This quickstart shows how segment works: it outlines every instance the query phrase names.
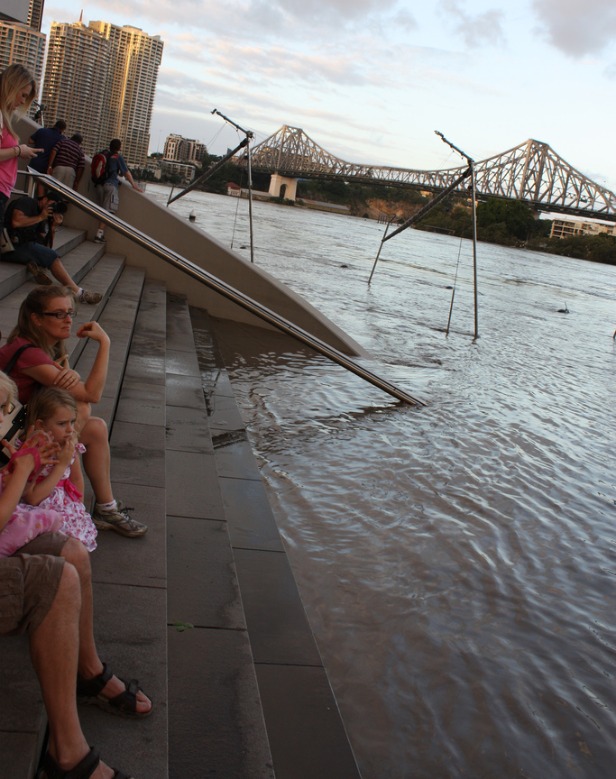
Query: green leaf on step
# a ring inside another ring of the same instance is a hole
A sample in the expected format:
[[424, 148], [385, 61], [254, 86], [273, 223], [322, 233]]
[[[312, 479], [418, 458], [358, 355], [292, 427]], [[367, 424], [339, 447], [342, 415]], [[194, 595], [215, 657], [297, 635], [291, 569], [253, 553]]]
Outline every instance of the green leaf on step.
[[178, 632], [182, 632], [188, 629], [193, 629], [194, 625], [191, 623], [180, 621], [176, 621], [171, 624], [172, 627], [175, 627]]

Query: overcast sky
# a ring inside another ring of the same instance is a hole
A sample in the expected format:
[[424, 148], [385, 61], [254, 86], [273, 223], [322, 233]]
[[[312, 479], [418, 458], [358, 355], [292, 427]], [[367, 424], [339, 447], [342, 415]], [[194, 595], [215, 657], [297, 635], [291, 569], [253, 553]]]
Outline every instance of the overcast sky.
[[204, 142], [212, 153], [223, 153], [238, 140], [211, 111], [215, 108], [255, 134], [255, 144], [277, 131], [284, 124], [302, 128], [315, 142], [342, 159], [353, 162], [426, 169], [458, 166], [461, 160], [433, 133], [437, 129], [478, 161], [507, 150], [531, 138], [544, 141], [582, 173], [616, 192], [616, 0], [335, 0], [110, 0], [76, 3], [60, 0], [45, 0], [44, 31], [48, 32], [51, 21], [76, 22], [83, 7], [83, 23], [99, 20], [132, 25], [161, 38], [165, 43], [152, 122], [150, 151], [162, 150], [166, 135], [173, 132]]

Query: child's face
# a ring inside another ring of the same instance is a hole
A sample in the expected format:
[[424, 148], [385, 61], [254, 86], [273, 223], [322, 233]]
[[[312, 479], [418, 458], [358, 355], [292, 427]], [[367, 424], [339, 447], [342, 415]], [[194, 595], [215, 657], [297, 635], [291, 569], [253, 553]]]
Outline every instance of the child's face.
[[70, 439], [74, 432], [74, 428], [76, 417], [74, 410], [66, 405], [58, 408], [52, 416], [45, 421], [39, 420], [41, 428], [47, 431], [56, 443], [61, 444]]

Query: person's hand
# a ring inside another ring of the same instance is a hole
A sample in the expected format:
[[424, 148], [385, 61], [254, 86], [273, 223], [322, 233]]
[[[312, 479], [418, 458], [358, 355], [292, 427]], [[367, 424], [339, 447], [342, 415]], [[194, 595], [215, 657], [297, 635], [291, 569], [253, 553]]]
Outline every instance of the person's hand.
[[60, 370], [53, 382], [54, 385], [67, 390], [73, 387], [81, 381], [81, 375], [69, 367], [63, 367], [60, 363], [56, 362], [55, 364]]
[[59, 446], [47, 432], [30, 427], [21, 448], [24, 449], [29, 448], [36, 449], [40, 458], [41, 467], [52, 464], [56, 464], [58, 458]]
[[74, 457], [75, 449], [78, 439], [75, 433], [69, 438], [65, 439], [63, 443], [59, 447], [58, 457], [57, 462], [66, 468], [70, 465]]
[[132, 188], [138, 192], [141, 193], [145, 192], [144, 191], [137, 183], [133, 183]]
[[42, 148], [33, 148], [25, 144], [20, 144], [20, 157], [27, 161], [32, 159], [44, 151]]
[[109, 341], [109, 337], [97, 321], [91, 321], [85, 323], [78, 328], [76, 335], [80, 338], [89, 338], [100, 343], [107, 341]]

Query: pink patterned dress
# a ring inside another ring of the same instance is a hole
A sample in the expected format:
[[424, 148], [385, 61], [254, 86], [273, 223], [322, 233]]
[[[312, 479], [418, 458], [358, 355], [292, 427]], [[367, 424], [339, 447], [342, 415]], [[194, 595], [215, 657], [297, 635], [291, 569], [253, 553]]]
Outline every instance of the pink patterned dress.
[[[52, 510], [61, 514], [63, 522], [59, 529], [65, 534], [76, 538], [82, 542], [91, 553], [96, 547], [97, 530], [90, 515], [87, 511], [82, 501], [83, 496], [70, 480], [71, 467], [74, 459], [64, 472], [62, 477], [50, 495], [39, 503], [38, 509]], [[37, 475], [37, 482], [43, 480], [49, 473], [54, 466], [50, 465], [42, 468]], [[74, 449], [81, 454], [85, 451], [85, 446], [79, 442]]]
[[[10, 556], [27, 543], [43, 533], [61, 530], [63, 523], [63, 516], [53, 509], [19, 503], [8, 522], [0, 532], [0, 557], [6, 557]], [[7, 473], [3, 470], [0, 474], [0, 491], [3, 487]]]

